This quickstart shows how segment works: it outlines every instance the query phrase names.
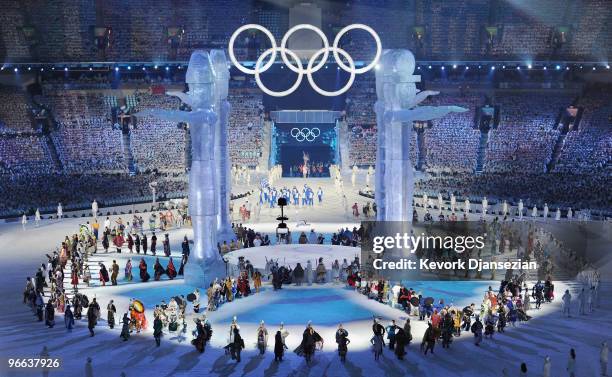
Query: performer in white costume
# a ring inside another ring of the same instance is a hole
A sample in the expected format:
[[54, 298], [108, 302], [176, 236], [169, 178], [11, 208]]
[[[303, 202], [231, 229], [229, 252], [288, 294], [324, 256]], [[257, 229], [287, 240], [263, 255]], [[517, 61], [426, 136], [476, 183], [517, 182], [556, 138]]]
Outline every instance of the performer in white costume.
[[92, 208], [92, 216], [95, 218], [97, 218], [98, 208], [98, 204], [96, 200], [94, 199], [92, 203], [91, 210]]

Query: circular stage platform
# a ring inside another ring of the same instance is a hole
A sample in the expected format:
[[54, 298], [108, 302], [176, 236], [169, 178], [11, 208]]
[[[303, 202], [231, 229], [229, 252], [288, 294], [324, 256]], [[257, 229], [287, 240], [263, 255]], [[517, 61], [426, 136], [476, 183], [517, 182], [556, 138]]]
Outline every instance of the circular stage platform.
[[291, 244], [289, 245], [276, 245], [255, 247], [242, 249], [225, 254], [224, 257], [230, 265], [237, 266], [239, 257], [244, 257], [244, 259], [250, 261], [254, 268], [261, 270], [265, 270], [267, 260], [273, 259], [281, 265], [288, 266], [294, 268], [299, 261], [303, 268], [310, 259], [314, 269], [319, 258], [323, 257], [324, 263], [327, 268], [330, 268], [332, 263], [337, 259], [341, 265], [344, 258], [349, 263], [354, 260], [356, 256], [360, 257], [361, 249], [358, 247], [336, 246], [329, 245], [309, 244]]

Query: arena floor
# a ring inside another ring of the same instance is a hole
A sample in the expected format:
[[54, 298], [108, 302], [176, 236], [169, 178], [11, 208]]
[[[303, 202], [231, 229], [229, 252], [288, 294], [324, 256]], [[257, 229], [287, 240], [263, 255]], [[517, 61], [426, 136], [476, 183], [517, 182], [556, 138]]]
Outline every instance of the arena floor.
[[[66, 333], [61, 316], [56, 316], [56, 325], [52, 330], [35, 321], [29, 308], [20, 303], [26, 276], [33, 276], [36, 268], [66, 235], [74, 233], [82, 219], [67, 219], [62, 221], [46, 220], [36, 229], [31, 223], [24, 232], [20, 224], [0, 224], [0, 247], [4, 269], [0, 286], [6, 304], [0, 314], [0, 350], [7, 357], [37, 356], [46, 346], [50, 355], [62, 358], [64, 367], [59, 371], [51, 372], [51, 376], [83, 376], [86, 357], [92, 357], [95, 376], [140, 376], [152, 371], [159, 375], [180, 376], [198, 373], [223, 376], [239, 376], [258, 370], [265, 376], [369, 376], [374, 375], [407, 376], [499, 376], [503, 367], [512, 375], [516, 373], [521, 362], [526, 362], [530, 371], [541, 372], [543, 356], [550, 355], [553, 361], [553, 376], [563, 375], [569, 347], [582, 350], [578, 357], [582, 376], [596, 376], [599, 345], [605, 334], [612, 334], [611, 293], [609, 285], [603, 290], [603, 307], [588, 317], [565, 319], [560, 316], [560, 299], [530, 312], [535, 318], [485, 342], [479, 348], [473, 346], [471, 334], [465, 333], [454, 341], [450, 350], [438, 349], [435, 355], [423, 356], [417, 349], [427, 324], [412, 318], [413, 343], [407, 348], [408, 354], [404, 362], [398, 362], [392, 352], [386, 351], [380, 361], [375, 362], [369, 347], [371, 319], [374, 315], [383, 318], [383, 324], [395, 318], [402, 326], [406, 313], [374, 301], [338, 285], [329, 284], [298, 288], [288, 287], [275, 293], [266, 282], [263, 292], [225, 305], [209, 315], [214, 332], [211, 345], [202, 356], [189, 343], [194, 325], [190, 315], [187, 334], [164, 334], [161, 348], [156, 348], [150, 329], [123, 342], [119, 340], [120, 329], [109, 330], [104, 320], [98, 323], [95, 338], [89, 337], [85, 321], [78, 322], [73, 333]], [[114, 287], [91, 287], [85, 293], [98, 298], [104, 314], [109, 299], [114, 298], [120, 316], [126, 310], [130, 297], [142, 299], [147, 307], [147, 318], [152, 318], [152, 305], [177, 294], [191, 292], [193, 287], [186, 286], [182, 280], [141, 283], [137, 277], [131, 284], [124, 281]], [[454, 301], [457, 306], [479, 301], [490, 282], [468, 282], [462, 284], [443, 282], [413, 282], [414, 288]], [[266, 321], [270, 332], [277, 329], [280, 321], [284, 321], [290, 333], [287, 341], [290, 349], [281, 364], [273, 362], [272, 341], [265, 356], [259, 356], [255, 348], [255, 329], [261, 319]], [[303, 329], [310, 320], [326, 341], [323, 351], [318, 353], [312, 366], [307, 367], [303, 359], [289, 352], [299, 344]], [[241, 364], [237, 364], [224, 354], [222, 347], [226, 344], [229, 324], [234, 314], [238, 319], [246, 346]], [[339, 321], [349, 330], [350, 347], [346, 365], [339, 364], [333, 335]], [[169, 230], [174, 259], [178, 265], [182, 235], [192, 236], [190, 229]], [[104, 261], [108, 267], [112, 260], [129, 258], [129, 254], [97, 254], [92, 259]], [[311, 226], [325, 233], [352, 223], [315, 223]], [[556, 282], [556, 291], [560, 292], [567, 286], [577, 295], [575, 282]], [[256, 231], [273, 232], [274, 223], [252, 224]], [[0, 374], [8, 376], [39, 375], [18, 371], [1, 369]], [[327, 212], [325, 205], [312, 213]], [[163, 266], [168, 262], [162, 257]]]

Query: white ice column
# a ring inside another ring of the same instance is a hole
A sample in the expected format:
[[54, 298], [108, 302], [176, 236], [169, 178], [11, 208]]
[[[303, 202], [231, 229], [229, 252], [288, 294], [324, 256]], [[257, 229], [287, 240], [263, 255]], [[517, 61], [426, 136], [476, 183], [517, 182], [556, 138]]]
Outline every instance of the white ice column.
[[455, 106], [416, 106], [429, 96], [440, 94], [434, 91], [419, 91], [416, 87], [416, 82], [420, 81], [420, 75], [413, 75], [415, 67], [415, 60], [413, 54], [408, 50], [384, 50], [376, 72], [376, 89], [378, 99], [375, 108], [378, 126], [376, 184], [375, 196], [377, 207], [377, 221], [412, 221], [412, 205], [414, 185], [414, 175], [412, 163], [410, 159], [410, 147], [414, 121], [426, 121], [442, 117], [453, 112], [463, 112], [468, 110]]
[[[376, 171], [376, 190], [375, 195], [377, 206], [377, 221], [412, 221], [412, 204], [414, 181], [413, 169], [410, 157], [410, 143], [412, 136], [412, 124], [403, 125], [399, 122], [385, 121], [382, 115], [382, 122], [378, 122], [378, 147]], [[380, 110], [377, 105], [377, 112]]]
[[217, 246], [218, 202], [218, 188], [216, 160], [215, 135], [219, 117], [215, 112], [215, 71], [208, 52], [197, 50], [192, 53], [186, 74], [186, 82], [189, 88], [189, 92], [168, 92], [167, 94], [178, 97], [192, 108], [190, 112], [175, 110], [151, 109], [144, 110], [136, 115], [151, 116], [177, 122], [185, 122], [190, 125], [192, 160], [189, 178], [189, 212], [192, 221], [194, 237], [194, 247], [189, 261], [185, 267], [185, 280], [187, 284], [206, 288], [216, 278], [225, 277], [225, 265], [219, 254]]
[[231, 185], [230, 159], [228, 145], [228, 135], [229, 119], [231, 107], [227, 100], [229, 87], [229, 66], [224, 50], [213, 49], [210, 53], [211, 60], [215, 70], [215, 108], [218, 115], [217, 124], [215, 128], [216, 132], [215, 153], [214, 152], [217, 183], [218, 181], [217, 200], [218, 211], [216, 228], [218, 240], [229, 242], [236, 238], [231, 226], [231, 221], [229, 216]]
[[190, 124], [190, 128], [192, 144], [192, 162], [189, 179], [189, 212], [191, 216], [194, 233], [194, 247], [193, 254], [198, 259], [216, 258], [218, 256], [216, 231], [217, 227], [217, 191], [215, 187], [215, 169], [214, 149], [215, 131], [213, 125], [206, 125], [202, 120], [201, 124]]

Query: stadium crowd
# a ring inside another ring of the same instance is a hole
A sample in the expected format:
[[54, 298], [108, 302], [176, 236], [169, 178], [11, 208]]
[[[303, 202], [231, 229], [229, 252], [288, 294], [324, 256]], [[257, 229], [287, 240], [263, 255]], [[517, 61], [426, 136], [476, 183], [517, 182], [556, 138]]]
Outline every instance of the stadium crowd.
[[[434, 196], [442, 192], [478, 199], [486, 196], [493, 200], [517, 201], [521, 197], [529, 207], [548, 203], [550, 207], [608, 209], [604, 198], [610, 197], [609, 173], [612, 142], [609, 125], [611, 109], [606, 100], [606, 87], [577, 93], [570, 91], [524, 92], [497, 90], [487, 96], [477, 91], [463, 91], [452, 88], [422, 103], [433, 106], [454, 104], [466, 107], [470, 111], [433, 121], [418, 138], [415, 131], [410, 153], [415, 164], [419, 153], [428, 177], [417, 184], [416, 191]], [[146, 108], [178, 109], [179, 101], [152, 86], [147, 90], [131, 90], [125, 99], [95, 91], [63, 89], [57, 85], [44, 87], [41, 93], [32, 96], [31, 106], [47, 109], [54, 125], [48, 132], [23, 127], [21, 115], [29, 115], [27, 92], [6, 96], [2, 109], [22, 109], [17, 119], [14, 111], [0, 111], [0, 122], [7, 124], [0, 133], [0, 174], [4, 178], [1, 187], [4, 212], [16, 214], [34, 207], [54, 209], [58, 202], [71, 203], [90, 202], [95, 196], [101, 201], [148, 200], [149, 192], [147, 174], [130, 178], [124, 134], [112, 123], [113, 107], [125, 105], [128, 111], [136, 112]], [[137, 167], [136, 171], [180, 177], [158, 192], [173, 195], [185, 191], [185, 132], [175, 124], [143, 117], [130, 126], [129, 149]], [[229, 152], [232, 165], [256, 167], [264, 147], [264, 111], [262, 95], [252, 89], [231, 85], [229, 98], [231, 109], [229, 132]], [[358, 165], [364, 168], [376, 164], [376, 121], [373, 109], [376, 97], [371, 77], [357, 81], [347, 97], [344, 121], [346, 125], [350, 166]], [[480, 131], [474, 128], [475, 109], [489, 99], [501, 108], [499, 126], [491, 129], [483, 156], [483, 172], [473, 175], [482, 139]], [[564, 109], [572, 103], [583, 110], [581, 122], [565, 131], [557, 122]], [[0, 93], [16, 93], [3, 86]], [[58, 187], [56, 194], [48, 191], [50, 187]], [[92, 184], [98, 175], [100, 184]]]
[[590, 92], [580, 100], [579, 106], [584, 106], [585, 113], [578, 128], [567, 135], [557, 163], [555, 171], [578, 174], [586, 172], [596, 173], [602, 171], [609, 176], [612, 168], [612, 131], [610, 117], [612, 113], [612, 107], [609, 103], [606, 93], [602, 91]]
[[485, 171], [492, 172], [522, 171], [545, 172], [546, 165], [550, 159], [555, 142], [559, 136], [559, 132], [556, 128], [555, 120], [562, 108], [568, 107], [571, 102], [571, 95], [562, 95], [558, 94], [543, 96], [537, 93], [506, 94], [502, 93], [496, 96], [495, 100], [503, 109], [499, 127], [490, 131], [485, 167]]
[[0, 86], [0, 134], [12, 130], [17, 130], [24, 131], [32, 128], [32, 123], [28, 115], [29, 107], [27, 104], [26, 94], [21, 90], [4, 86]]
[[[137, 169], [143, 171], [156, 169], [161, 170], [183, 170], [185, 166], [185, 131], [178, 129], [175, 123], [148, 116], [138, 118], [136, 125], [131, 131], [131, 147]], [[175, 97], [167, 96], [163, 94], [152, 94], [138, 90], [135, 94], [137, 103], [134, 112], [152, 108], [167, 109], [179, 109], [179, 100]]]
[[264, 114], [261, 94], [243, 90], [234, 90], [228, 98], [231, 108], [231, 114], [229, 122], [228, 135], [228, 146], [230, 158], [233, 164], [244, 166], [254, 167], [259, 164], [259, 159], [261, 155], [261, 151], [263, 134], [263, 116]]
[[64, 210], [87, 208], [91, 206], [92, 199], [96, 199], [100, 206], [109, 206], [151, 201], [152, 195], [148, 184], [153, 181], [159, 183], [156, 189], [158, 199], [184, 197], [187, 190], [186, 180], [167, 175], [142, 175], [131, 176], [124, 174], [48, 174], [11, 176], [5, 179], [0, 179], [0, 216], [25, 213], [32, 214], [38, 207], [42, 213], [49, 212], [55, 214], [58, 203], [62, 203]]

